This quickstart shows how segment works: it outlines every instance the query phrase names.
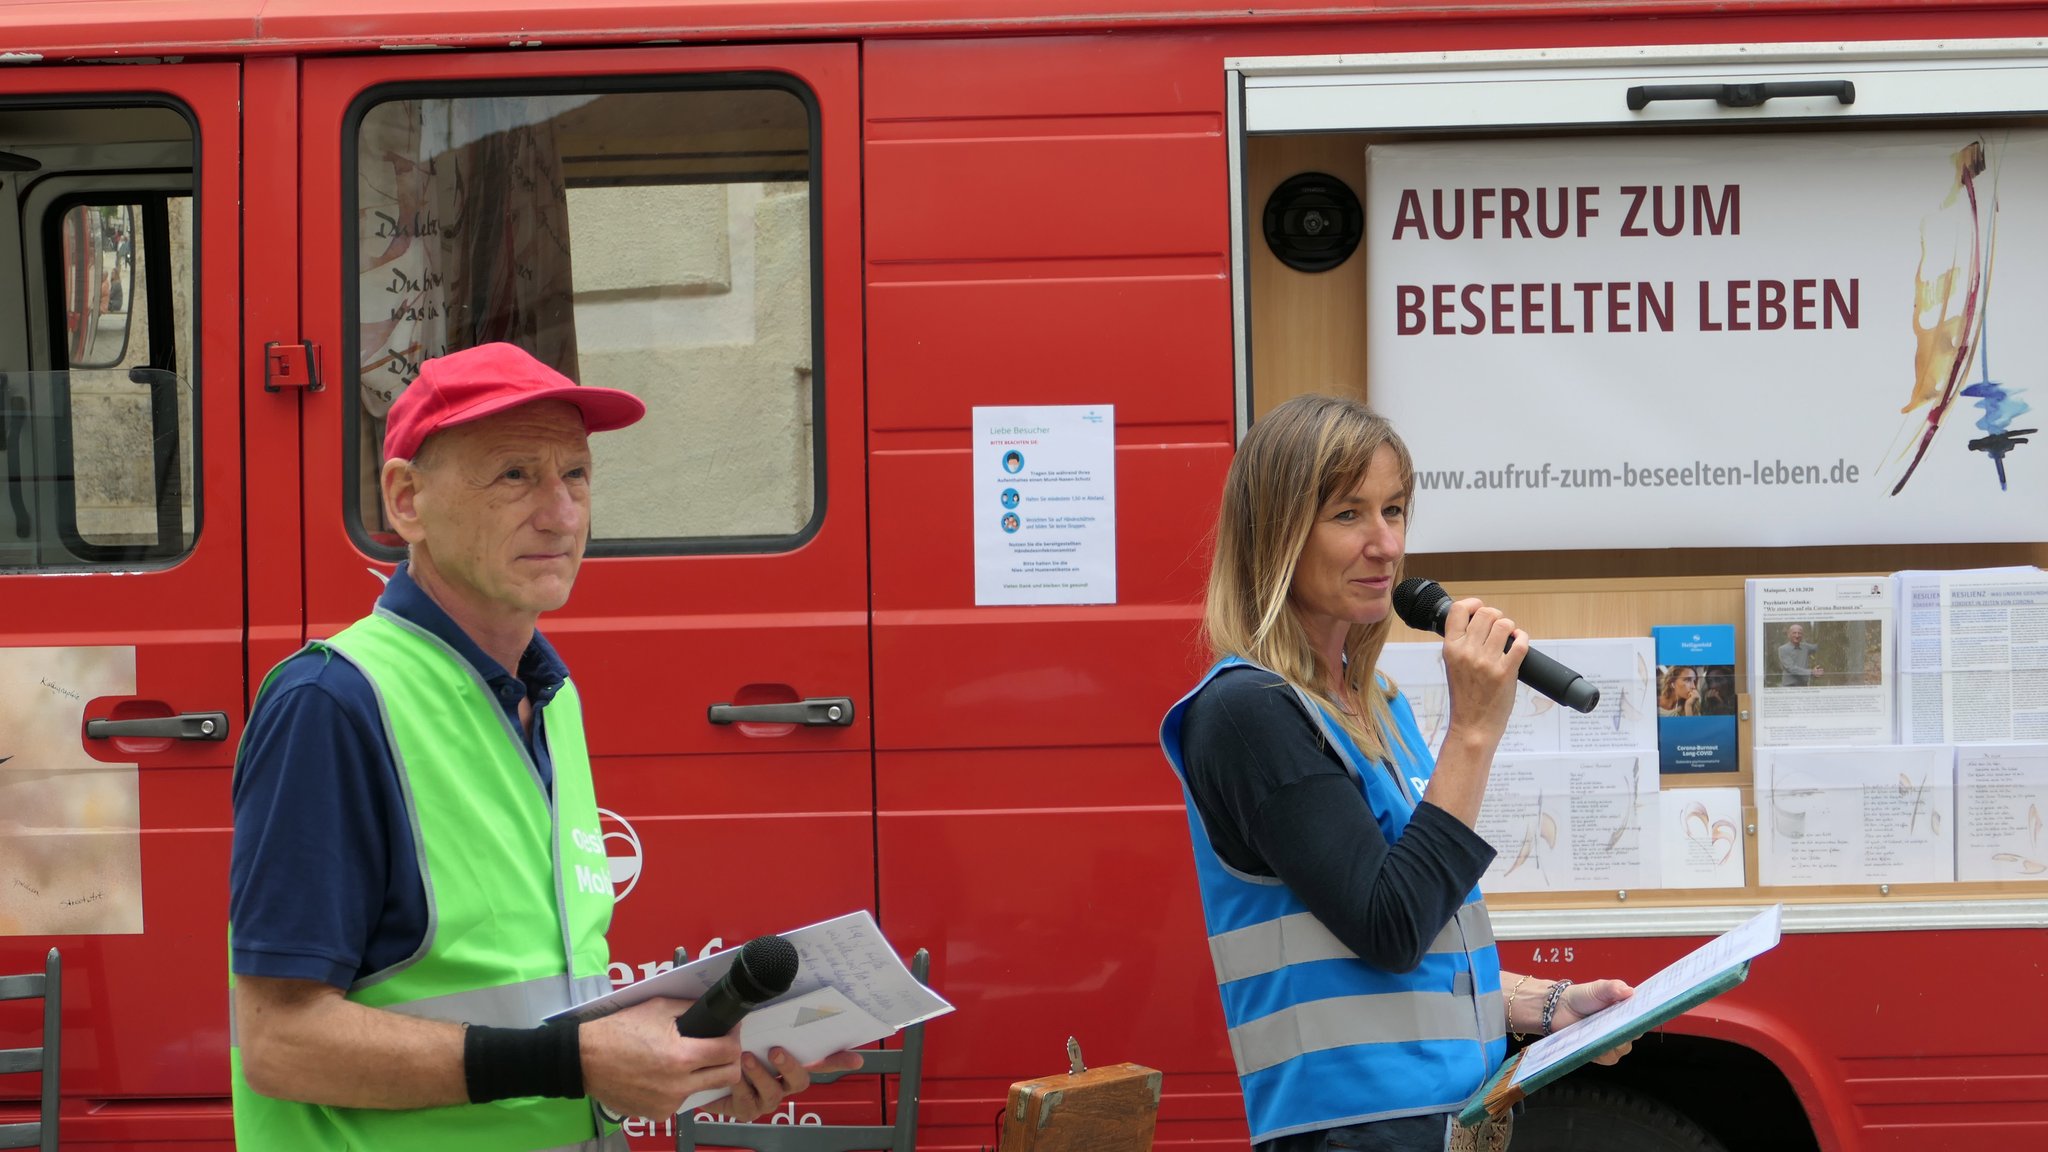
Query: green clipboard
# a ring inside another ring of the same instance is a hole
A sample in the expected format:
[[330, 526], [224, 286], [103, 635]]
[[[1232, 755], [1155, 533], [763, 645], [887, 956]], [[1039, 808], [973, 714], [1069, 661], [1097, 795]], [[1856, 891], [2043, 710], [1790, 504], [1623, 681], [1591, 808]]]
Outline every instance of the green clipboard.
[[1465, 1104], [1458, 1115], [1459, 1123], [1470, 1128], [1506, 1114], [1513, 1105], [1557, 1078], [1625, 1042], [1630, 1042], [1678, 1015], [1737, 986], [1746, 979], [1751, 962], [1745, 961], [1695, 986], [1656, 1009], [1608, 1032], [1591, 1032], [1576, 1050], [1521, 1082], [1512, 1082], [1523, 1053], [1512, 1055]]

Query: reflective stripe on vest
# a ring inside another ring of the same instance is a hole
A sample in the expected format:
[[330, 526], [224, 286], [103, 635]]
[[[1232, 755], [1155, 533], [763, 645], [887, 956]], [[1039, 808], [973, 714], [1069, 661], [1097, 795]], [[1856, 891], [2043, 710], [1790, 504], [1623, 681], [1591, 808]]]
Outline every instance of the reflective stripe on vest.
[[[433, 634], [381, 610], [314, 648], [347, 660], [363, 673], [374, 693], [407, 810], [428, 907], [427, 934], [414, 955], [360, 980], [346, 992], [351, 1001], [420, 1018], [522, 1027], [609, 988], [606, 934], [613, 898], [575, 686], [566, 682], [544, 709], [544, 735], [554, 772], [552, 797], [519, 730], [472, 666]], [[402, 1152], [625, 1148], [624, 1136], [600, 1120], [588, 1099], [524, 1099], [406, 1111], [333, 1108], [265, 1098], [247, 1087], [238, 1048], [231, 1054], [237, 1146], [241, 1149], [372, 1149]]]
[[[1477, 888], [1436, 937], [1416, 970], [1390, 973], [1359, 960], [1278, 879], [1241, 873], [1217, 857], [1188, 785], [1179, 731], [1189, 701], [1221, 671], [1248, 662], [1225, 659], [1165, 716], [1161, 744], [1183, 787], [1212, 957], [1254, 1143], [1304, 1131], [1453, 1109], [1474, 1093], [1505, 1056], [1505, 1024], [1495, 940]], [[1395, 771], [1367, 759], [1347, 733], [1308, 696], [1293, 694], [1360, 788], [1389, 844], [1404, 832], [1433, 767], [1406, 698], [1396, 695], [1389, 707], [1399, 739], [1391, 741]]]

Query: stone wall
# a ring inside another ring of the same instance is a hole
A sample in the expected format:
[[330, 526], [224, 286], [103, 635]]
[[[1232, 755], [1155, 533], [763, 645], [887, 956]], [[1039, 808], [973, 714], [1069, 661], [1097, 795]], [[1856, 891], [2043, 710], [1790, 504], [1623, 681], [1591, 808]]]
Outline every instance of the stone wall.
[[595, 538], [608, 539], [791, 534], [810, 521], [813, 503], [811, 292], [811, 237], [807, 184], [683, 184], [573, 190], [569, 193], [580, 383], [630, 390], [648, 402], [648, 416], [632, 428], [595, 436]]

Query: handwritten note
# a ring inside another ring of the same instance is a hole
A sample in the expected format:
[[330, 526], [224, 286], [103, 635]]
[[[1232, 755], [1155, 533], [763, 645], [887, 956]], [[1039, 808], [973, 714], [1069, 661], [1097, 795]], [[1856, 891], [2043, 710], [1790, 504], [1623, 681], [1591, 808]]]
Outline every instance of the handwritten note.
[[[858, 1043], [865, 1043], [952, 1011], [952, 1005], [913, 978], [866, 909], [782, 934], [799, 952], [799, 973], [786, 994], [757, 1008], [748, 1021], [770, 1008], [831, 987], [888, 1030]], [[588, 1021], [657, 997], [699, 999], [726, 973], [740, 952], [730, 948], [616, 990], [550, 1017]]]
[[[871, 1043], [896, 1031], [865, 1012], [834, 988], [826, 987], [792, 999], [786, 998], [750, 1013], [740, 1025], [740, 1046], [769, 1066], [769, 1050], [780, 1046], [801, 1063], [811, 1064], [833, 1053]], [[729, 1097], [730, 1088], [710, 1088], [688, 1096], [677, 1111], [693, 1111]]]

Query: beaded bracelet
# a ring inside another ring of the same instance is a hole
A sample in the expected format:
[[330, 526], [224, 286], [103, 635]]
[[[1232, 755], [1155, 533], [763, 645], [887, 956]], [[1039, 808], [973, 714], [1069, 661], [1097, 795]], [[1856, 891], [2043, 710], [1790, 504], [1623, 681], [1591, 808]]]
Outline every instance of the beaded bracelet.
[[1540, 1021], [1541, 1033], [1546, 1036], [1551, 1034], [1554, 1014], [1565, 990], [1574, 982], [1566, 977], [1553, 983], [1547, 994]]

